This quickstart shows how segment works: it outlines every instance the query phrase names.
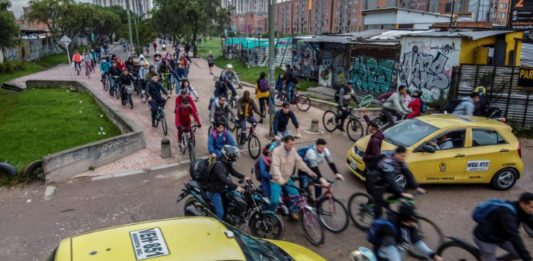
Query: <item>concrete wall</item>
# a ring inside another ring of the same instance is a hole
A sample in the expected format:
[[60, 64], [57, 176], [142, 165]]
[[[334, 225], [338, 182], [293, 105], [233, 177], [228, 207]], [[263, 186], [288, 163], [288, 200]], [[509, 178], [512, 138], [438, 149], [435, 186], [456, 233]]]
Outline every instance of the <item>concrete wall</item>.
[[52, 81], [30, 80], [26, 82], [26, 88], [41, 88], [55, 86], [66, 88], [73, 88], [81, 92], [85, 92], [90, 94], [111, 121], [120, 129], [123, 134], [118, 136], [95, 142], [59, 152], [54, 154], [48, 155], [43, 158], [43, 168], [48, 182], [56, 182], [65, 181], [78, 174], [86, 171], [112, 162], [122, 158], [146, 147], [143, 131], [136, 126], [133, 122], [123, 117], [121, 114], [107, 106], [102, 99], [90, 92], [86, 86], [82, 83], [71, 81]]
[[401, 38], [401, 52], [398, 82], [407, 86], [412, 90], [420, 90], [423, 94], [422, 98], [428, 102], [432, 100], [439, 99], [443, 94], [445, 99], [450, 87], [452, 71], [453, 67], [459, 65], [460, 60], [461, 38], [439, 37], [419, 37], [405, 36]]

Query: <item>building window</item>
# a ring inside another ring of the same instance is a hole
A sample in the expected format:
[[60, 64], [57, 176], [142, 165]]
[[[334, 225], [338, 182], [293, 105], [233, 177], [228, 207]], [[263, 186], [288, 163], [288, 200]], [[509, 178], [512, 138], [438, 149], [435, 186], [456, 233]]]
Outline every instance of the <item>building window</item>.
[[500, 9], [507, 9], [508, 8], [507, 3], [501, 3], [500, 5]]
[[506, 13], [499, 13], [499, 18], [501, 19], [505, 19], [506, 17]]

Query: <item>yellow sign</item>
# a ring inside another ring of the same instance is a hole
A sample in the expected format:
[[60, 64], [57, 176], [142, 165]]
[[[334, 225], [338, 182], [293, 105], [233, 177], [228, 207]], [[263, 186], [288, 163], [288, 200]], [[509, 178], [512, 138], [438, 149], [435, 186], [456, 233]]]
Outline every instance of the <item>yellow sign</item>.
[[519, 78], [518, 82], [518, 86], [522, 87], [523, 88], [533, 88], [533, 68], [520, 68]]

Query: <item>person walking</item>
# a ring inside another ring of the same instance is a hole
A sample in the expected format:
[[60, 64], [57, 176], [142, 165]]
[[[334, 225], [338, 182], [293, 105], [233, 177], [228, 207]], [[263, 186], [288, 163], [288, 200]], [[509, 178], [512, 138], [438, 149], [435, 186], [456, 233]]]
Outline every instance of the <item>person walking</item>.
[[209, 70], [210, 75], [213, 75], [214, 58], [212, 51], [209, 51], [209, 55], [208, 55], [207, 59]]
[[[261, 72], [255, 88], [255, 95], [259, 102], [260, 111], [262, 115], [266, 115], [266, 111], [268, 110], [270, 93], [270, 89], [268, 80], [266, 78], [266, 74], [265, 72]], [[262, 117], [259, 123], [264, 123]]]

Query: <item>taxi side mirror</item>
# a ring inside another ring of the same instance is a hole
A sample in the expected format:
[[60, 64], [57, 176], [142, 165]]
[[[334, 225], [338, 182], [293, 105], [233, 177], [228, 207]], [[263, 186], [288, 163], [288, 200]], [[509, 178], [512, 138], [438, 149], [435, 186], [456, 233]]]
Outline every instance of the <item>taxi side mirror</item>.
[[434, 153], [436, 149], [432, 146], [428, 144], [425, 144], [423, 145], [416, 150], [416, 152], [423, 152], [430, 153]]

